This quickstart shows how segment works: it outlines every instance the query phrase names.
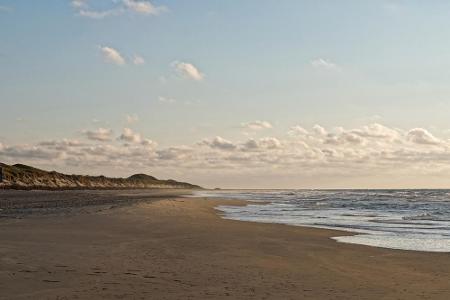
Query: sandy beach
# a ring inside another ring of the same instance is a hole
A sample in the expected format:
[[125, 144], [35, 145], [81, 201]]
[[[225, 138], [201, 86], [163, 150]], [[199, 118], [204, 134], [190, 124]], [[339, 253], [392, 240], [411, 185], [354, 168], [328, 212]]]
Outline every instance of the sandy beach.
[[214, 207], [222, 203], [244, 205], [242, 201], [216, 200], [160, 195], [146, 201], [117, 207], [108, 205], [95, 209], [59, 214], [41, 214], [17, 218], [7, 217], [0, 219], [0, 299], [450, 299], [450, 254], [411, 252], [337, 243], [328, 237], [344, 234], [335, 231], [271, 224], [252, 223], [222, 219]]

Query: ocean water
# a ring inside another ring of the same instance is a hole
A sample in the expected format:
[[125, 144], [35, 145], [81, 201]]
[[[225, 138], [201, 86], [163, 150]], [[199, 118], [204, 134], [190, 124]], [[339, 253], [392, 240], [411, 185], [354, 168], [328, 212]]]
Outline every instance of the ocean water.
[[[217, 198], [240, 199], [256, 202], [243, 207], [220, 205], [216, 208], [224, 213], [224, 218], [245, 221], [286, 224], [291, 225], [333, 229], [351, 232], [353, 235], [332, 237], [338, 242], [360, 244], [395, 249], [434, 252], [450, 252], [450, 190], [252, 190], [242, 190], [230, 191], [205, 191], [199, 192], [198, 196]], [[264, 202], [266, 205], [259, 205], [258, 202]]]

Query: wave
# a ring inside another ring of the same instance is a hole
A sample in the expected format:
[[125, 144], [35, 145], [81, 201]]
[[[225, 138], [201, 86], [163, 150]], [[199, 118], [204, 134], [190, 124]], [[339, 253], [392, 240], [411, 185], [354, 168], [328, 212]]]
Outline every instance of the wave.
[[291, 225], [316, 227], [343, 230], [368, 235], [360, 238], [354, 237], [339, 238], [339, 242], [346, 242], [368, 244], [375, 246], [407, 250], [450, 252], [450, 190], [302, 190], [256, 191], [244, 191], [208, 192], [206, 197], [240, 199], [265, 202], [265, 205], [252, 204], [244, 207], [222, 206], [218, 208], [224, 212], [223, 216], [228, 219], [269, 223], [279, 223]]

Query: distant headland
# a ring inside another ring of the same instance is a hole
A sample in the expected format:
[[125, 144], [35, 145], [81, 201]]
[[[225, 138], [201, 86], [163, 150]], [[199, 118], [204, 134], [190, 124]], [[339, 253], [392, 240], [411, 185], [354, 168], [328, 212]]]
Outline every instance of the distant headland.
[[126, 178], [111, 178], [103, 176], [69, 175], [53, 171], [47, 171], [21, 164], [9, 165], [0, 163], [0, 189], [22, 189], [26, 190], [37, 189], [54, 190], [77, 189], [147, 189], [158, 188], [181, 189], [201, 189], [200, 186], [184, 182], [179, 182], [171, 179], [167, 180], [161, 180], [149, 175], [143, 174], [136, 174]]

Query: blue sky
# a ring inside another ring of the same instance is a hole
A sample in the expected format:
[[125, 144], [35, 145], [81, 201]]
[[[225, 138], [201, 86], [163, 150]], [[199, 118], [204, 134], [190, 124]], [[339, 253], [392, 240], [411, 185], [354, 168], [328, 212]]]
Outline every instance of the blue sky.
[[[412, 187], [444, 186], [449, 173], [446, 164], [449, 133], [450, 81], [450, 3], [443, 1], [145, 1], [129, 0], [42, 1], [0, 0], [0, 100], [2, 115], [0, 122], [0, 160], [10, 163], [19, 161], [64, 171], [125, 176], [134, 172], [148, 172], [161, 177], [171, 176], [207, 185], [222, 185], [228, 187]], [[390, 131], [389, 139], [374, 141], [376, 135], [364, 131]], [[95, 147], [103, 149], [104, 157], [81, 153]], [[106, 164], [115, 155], [122, 154], [123, 162]], [[66, 148], [44, 145], [50, 141], [56, 143], [66, 141]], [[345, 139], [349, 134], [356, 134], [365, 140]], [[256, 142], [257, 148], [245, 148], [249, 140]], [[293, 129], [300, 127], [306, 131], [294, 136]], [[400, 164], [405, 173], [391, 173]], [[77, 146], [67, 146], [68, 141], [78, 142]], [[340, 145], [331, 141], [336, 137], [341, 139]], [[307, 176], [303, 168], [314, 171]]]

